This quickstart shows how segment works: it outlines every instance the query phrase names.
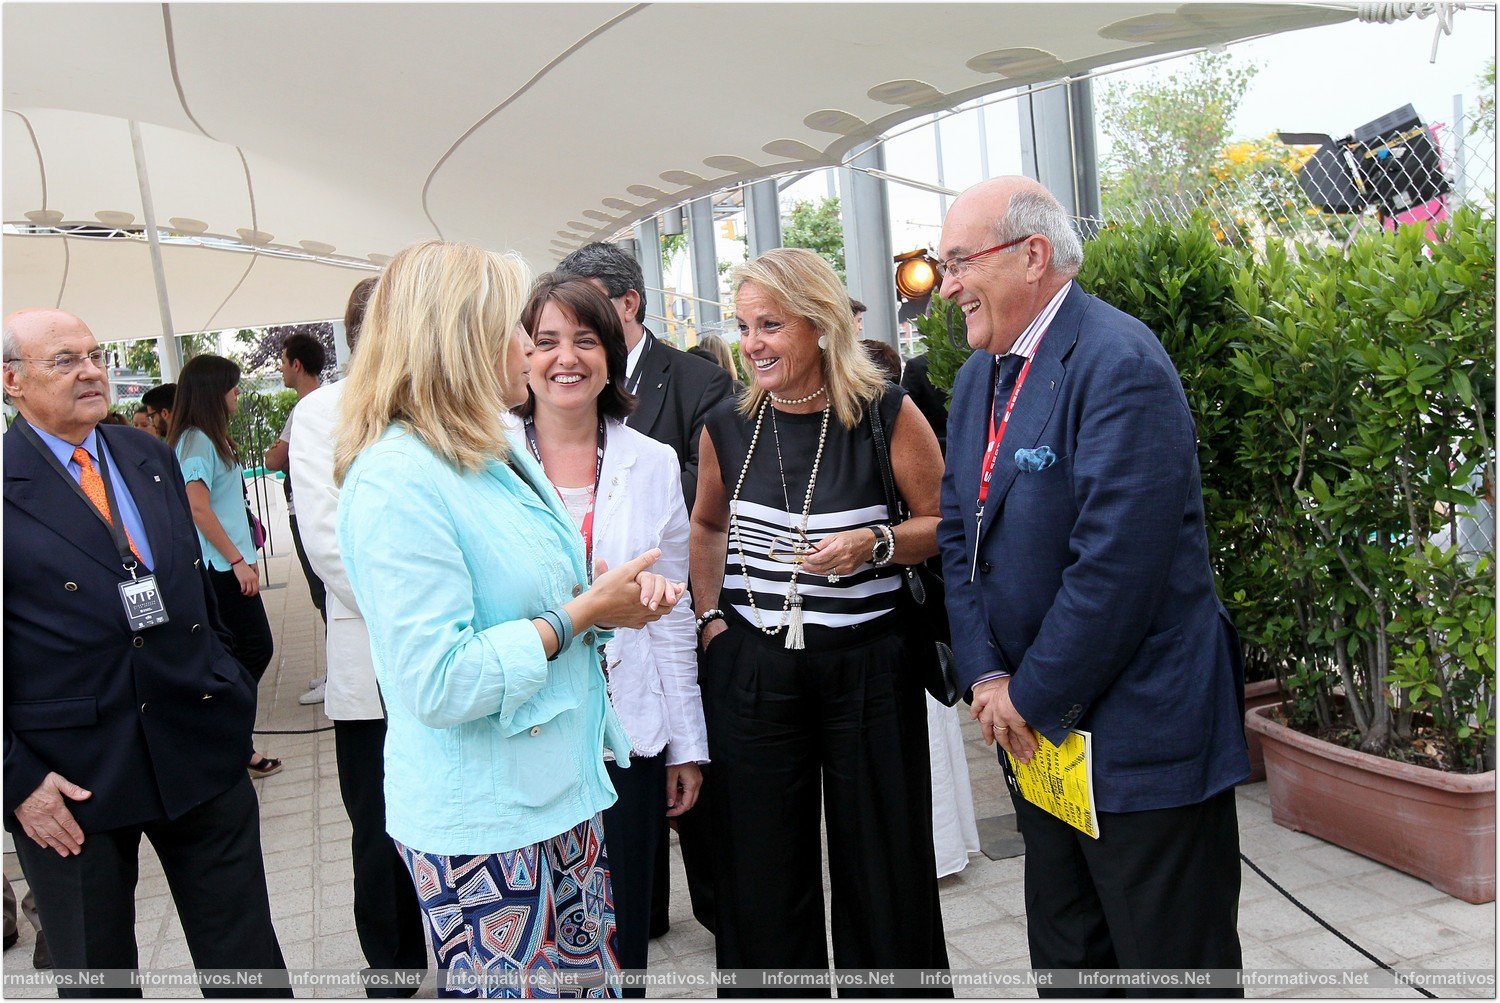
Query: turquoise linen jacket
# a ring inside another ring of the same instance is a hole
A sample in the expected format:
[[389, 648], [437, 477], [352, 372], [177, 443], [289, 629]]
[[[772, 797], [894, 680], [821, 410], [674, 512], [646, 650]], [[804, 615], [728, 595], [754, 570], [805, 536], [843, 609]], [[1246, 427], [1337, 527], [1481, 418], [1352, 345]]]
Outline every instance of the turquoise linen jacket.
[[545, 609], [560, 607], [586, 586], [581, 539], [544, 474], [523, 446], [511, 441], [510, 462], [492, 461], [482, 473], [460, 470], [434, 453], [417, 437], [394, 423], [381, 440], [358, 455], [345, 480], [339, 501], [338, 540], [355, 596], [369, 628], [374, 667], [389, 717], [384, 759], [387, 831], [411, 849], [442, 855], [488, 854], [513, 850], [556, 836], [614, 803], [616, 798], [601, 756], [606, 743], [620, 763], [627, 763], [631, 745], [607, 698], [600, 662], [609, 631], [586, 631], [553, 662], [548, 662], [532, 618]]

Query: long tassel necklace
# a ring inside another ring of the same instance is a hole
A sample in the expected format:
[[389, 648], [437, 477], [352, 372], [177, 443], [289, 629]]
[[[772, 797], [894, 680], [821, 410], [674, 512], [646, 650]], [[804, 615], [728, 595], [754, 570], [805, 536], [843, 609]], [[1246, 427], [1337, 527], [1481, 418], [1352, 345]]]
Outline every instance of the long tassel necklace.
[[[730, 501], [730, 524], [757, 629], [767, 636], [773, 636], [785, 626], [787, 630], [784, 647], [788, 649], [804, 649], [805, 643], [802, 602], [798, 589], [801, 558], [810, 547], [807, 532], [814, 489], [827, 438], [831, 407], [824, 408], [818, 445], [812, 467], [799, 523], [792, 528], [798, 538], [793, 547], [794, 562], [780, 622], [773, 627], [767, 627], [755, 600], [737, 516], [738, 503], [743, 484], [758, 442], [765, 416], [771, 401], [766, 399], [759, 409], [750, 445]], [[772, 424], [783, 493], [789, 515], [791, 511], [776, 421], [772, 413]], [[822, 393], [822, 389], [797, 403], [808, 402]]]

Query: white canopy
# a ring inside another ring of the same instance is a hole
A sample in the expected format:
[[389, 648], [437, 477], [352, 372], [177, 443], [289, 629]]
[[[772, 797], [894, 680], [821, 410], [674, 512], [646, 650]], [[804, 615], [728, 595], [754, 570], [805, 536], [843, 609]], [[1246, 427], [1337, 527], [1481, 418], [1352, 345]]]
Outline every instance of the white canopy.
[[[346, 267], [263, 256], [236, 293], [245, 254], [196, 246], [166, 247], [174, 324], [181, 333], [219, 326], [336, 317], [358, 274], [415, 240], [435, 236], [518, 250], [540, 269], [580, 245], [694, 197], [789, 171], [831, 166], [903, 120], [989, 93], [1144, 56], [1350, 19], [1353, 6], [1294, 4], [736, 4], [244, 4], [36, 3], [4, 7], [4, 220], [9, 223], [141, 225], [143, 213], [127, 122], [139, 122], [158, 226], [342, 259]], [[37, 235], [5, 239], [5, 309], [61, 302], [120, 338], [160, 333], [142, 246], [97, 250], [97, 241]]]

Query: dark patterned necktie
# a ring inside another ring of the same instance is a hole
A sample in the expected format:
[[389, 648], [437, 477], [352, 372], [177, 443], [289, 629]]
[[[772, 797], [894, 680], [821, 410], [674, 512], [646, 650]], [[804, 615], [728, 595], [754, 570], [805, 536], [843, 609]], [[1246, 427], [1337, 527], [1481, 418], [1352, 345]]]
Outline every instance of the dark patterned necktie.
[[1017, 354], [1002, 356], [997, 368], [996, 383], [993, 398], [993, 420], [997, 428], [1001, 422], [1013, 388], [1020, 372], [1026, 361], [1025, 357]]

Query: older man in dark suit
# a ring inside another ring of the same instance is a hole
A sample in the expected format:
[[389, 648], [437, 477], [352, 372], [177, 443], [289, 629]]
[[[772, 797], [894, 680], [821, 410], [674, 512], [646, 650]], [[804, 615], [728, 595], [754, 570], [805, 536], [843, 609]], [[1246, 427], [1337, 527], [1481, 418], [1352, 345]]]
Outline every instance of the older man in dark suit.
[[59, 310], [25, 310], [4, 321], [4, 390], [21, 415], [4, 437], [4, 816], [37, 902], [57, 969], [137, 969], [134, 908], [140, 838], [150, 838], [168, 879], [194, 963], [199, 968], [282, 969], [285, 965], [271, 921], [260, 843], [257, 799], [246, 771], [255, 711], [254, 684], [224, 643], [177, 463], [166, 445], [137, 429], [98, 424], [107, 411], [107, 385], [98, 343], [83, 321]]
[[[699, 446], [708, 411], [734, 391], [731, 379], [723, 368], [663, 342], [644, 326], [646, 289], [640, 264], [616, 244], [595, 241], [573, 252], [560, 262], [556, 271], [591, 279], [607, 294], [620, 317], [627, 342], [627, 389], [638, 401], [626, 424], [675, 450], [682, 470], [683, 495], [690, 515], [695, 502]], [[713, 930], [711, 839], [706, 828], [710, 811], [704, 798], [713, 796], [705, 783], [695, 809], [676, 818], [694, 915], [705, 928]], [[654, 888], [651, 936], [660, 937], [668, 928], [667, 906], [669, 897], [667, 842], [663, 837], [651, 878]], [[674, 795], [663, 794], [663, 811], [685, 786], [699, 787], [708, 771], [692, 763], [668, 767], [668, 788]]]
[[1015, 796], [1018, 823], [1026, 846], [1025, 898], [1032, 963], [1037, 968], [1239, 968], [1237, 909], [1240, 878], [1234, 785], [1247, 776], [1239, 641], [1213, 589], [1193, 422], [1176, 370], [1157, 338], [1143, 324], [1086, 293], [1074, 280], [1084, 252], [1069, 218], [1045, 188], [1024, 178], [997, 178], [971, 188], [954, 202], [941, 232], [942, 296], [955, 302], [964, 317], [969, 345], [976, 349], [954, 384], [939, 534], [958, 669], [985, 737], [1026, 763], [1036, 751], [1035, 732], [1060, 745], [1072, 728], [1092, 732], [1099, 839], [1093, 839]]

